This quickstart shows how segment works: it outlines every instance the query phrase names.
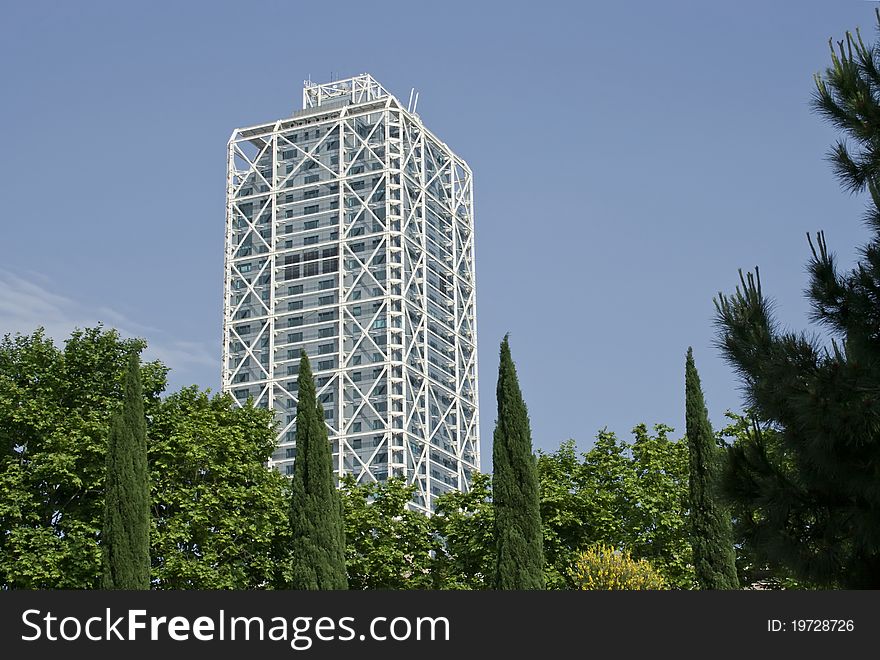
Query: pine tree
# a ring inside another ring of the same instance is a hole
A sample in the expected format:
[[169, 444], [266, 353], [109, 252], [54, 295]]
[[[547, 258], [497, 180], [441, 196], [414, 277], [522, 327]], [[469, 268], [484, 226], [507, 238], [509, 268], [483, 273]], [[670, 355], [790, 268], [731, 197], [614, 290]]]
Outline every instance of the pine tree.
[[498, 413], [493, 439], [493, 481], [496, 539], [495, 589], [544, 589], [542, 533], [539, 486], [535, 458], [532, 453], [531, 432], [527, 409], [523, 400], [509, 346], [507, 335], [501, 344], [497, 397]]
[[298, 401], [296, 421], [296, 445], [297, 453], [294, 469], [290, 515], [292, 536], [291, 588], [315, 590], [348, 589], [345, 563], [345, 539], [341, 498], [335, 486], [332, 465], [332, 455], [322, 406], [316, 397], [315, 385], [307, 355], [302, 351], [298, 379]]
[[814, 336], [780, 331], [773, 317], [770, 303], [763, 295], [758, 273], [741, 276], [741, 287], [732, 295], [716, 299], [719, 342], [724, 354], [740, 374], [754, 420], [754, 432], [731, 449], [725, 477], [726, 488], [738, 509], [751, 514], [737, 522], [758, 559], [791, 573], [798, 580], [825, 587], [880, 588], [880, 368], [880, 107], [880, 57], [875, 46], [866, 46], [857, 32], [832, 47], [832, 66], [816, 77], [814, 108], [845, 135], [830, 154], [838, 178], [847, 191], [871, 193], [867, 222], [871, 235], [854, 270], [841, 273], [821, 231], [811, 243], [809, 296], [813, 320], [830, 329], [830, 341], [824, 345]]
[[687, 353], [685, 376], [686, 402], [686, 431], [689, 453], [689, 480], [691, 541], [696, 577], [701, 589], [738, 589], [730, 514], [717, 498], [721, 453], [715, 441], [705, 404], [699, 376], [694, 362], [692, 350], [689, 346]]
[[146, 441], [146, 429], [139, 357], [132, 352], [126, 376], [122, 411], [113, 418], [110, 429], [106, 459], [105, 514], [102, 534], [103, 570], [103, 588], [110, 589], [147, 590], [150, 585], [149, 531], [150, 527], [150, 491]]

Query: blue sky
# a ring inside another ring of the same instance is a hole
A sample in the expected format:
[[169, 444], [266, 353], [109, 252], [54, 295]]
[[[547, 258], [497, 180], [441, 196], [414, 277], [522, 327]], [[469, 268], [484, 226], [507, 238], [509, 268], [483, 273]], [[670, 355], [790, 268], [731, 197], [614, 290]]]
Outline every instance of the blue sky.
[[773, 296], [783, 325], [806, 328], [806, 232], [822, 229], [844, 265], [851, 265], [867, 233], [860, 221], [864, 200], [841, 192], [824, 157], [836, 134], [808, 109], [813, 75], [829, 64], [828, 40], [857, 27], [874, 40], [874, 3], [858, 1], [744, 2], [422, 3], [374, 2], [7, 3], [0, 31], [0, 121], [5, 129], [1, 176], [0, 332], [31, 331], [41, 324], [60, 340], [74, 327], [102, 322], [149, 340], [152, 354], [172, 366], [172, 388], [192, 383], [216, 389], [219, 383], [226, 142], [233, 128], [284, 117], [300, 106], [302, 79], [321, 81], [368, 72], [404, 101], [416, 86], [422, 120], [470, 163], [475, 175], [477, 264], [483, 467], [490, 470], [498, 343], [508, 330], [538, 448], [551, 450], [571, 436], [585, 449], [602, 426], [625, 436], [636, 423], [667, 423], [683, 433], [683, 373], [686, 348], [693, 345], [711, 416], [718, 425], [726, 409], [741, 407], [736, 378], [713, 346], [713, 296], [737, 285], [737, 269], [760, 265], [765, 292]]

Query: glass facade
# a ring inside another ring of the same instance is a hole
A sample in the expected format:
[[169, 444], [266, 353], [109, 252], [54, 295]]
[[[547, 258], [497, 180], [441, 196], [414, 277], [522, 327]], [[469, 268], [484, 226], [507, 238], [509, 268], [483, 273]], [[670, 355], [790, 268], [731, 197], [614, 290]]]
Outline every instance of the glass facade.
[[399, 476], [418, 486], [411, 506], [429, 512], [437, 495], [450, 490], [467, 490], [479, 463], [472, 175], [466, 163], [424, 127], [420, 119], [367, 74], [328, 84], [305, 84], [302, 110], [276, 122], [234, 131], [229, 143], [223, 345], [223, 386], [240, 404], [249, 400], [275, 411], [279, 430], [273, 465], [284, 474], [292, 474], [295, 459], [296, 382], [301, 349], [309, 355], [324, 410], [337, 471], [367, 481]]

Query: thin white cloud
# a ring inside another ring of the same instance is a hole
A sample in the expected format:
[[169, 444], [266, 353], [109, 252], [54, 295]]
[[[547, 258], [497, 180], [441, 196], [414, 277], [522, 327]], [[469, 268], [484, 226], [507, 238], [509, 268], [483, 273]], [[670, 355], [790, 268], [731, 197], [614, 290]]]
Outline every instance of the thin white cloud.
[[58, 343], [63, 342], [75, 328], [93, 327], [101, 323], [108, 327], [113, 327], [126, 337], [143, 337], [149, 343], [143, 358], [160, 360], [168, 366], [183, 371], [188, 368], [217, 367], [219, 360], [216, 351], [202, 343], [170, 338], [167, 332], [137, 323], [111, 308], [90, 309], [82, 303], [71, 298], [51, 291], [52, 283], [44, 276], [35, 274], [27, 280], [0, 268], [0, 335], [21, 333], [30, 334], [39, 327], [45, 328], [46, 334]]

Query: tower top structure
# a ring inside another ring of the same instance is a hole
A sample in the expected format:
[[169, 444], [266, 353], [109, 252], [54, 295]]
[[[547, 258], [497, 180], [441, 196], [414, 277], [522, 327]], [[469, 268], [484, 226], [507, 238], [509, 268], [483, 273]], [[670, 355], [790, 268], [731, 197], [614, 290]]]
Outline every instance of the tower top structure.
[[310, 80], [305, 80], [303, 84], [302, 101], [302, 110], [317, 108], [328, 105], [336, 105], [342, 102], [354, 104], [358, 104], [380, 99], [391, 95], [386, 89], [367, 72], [360, 75], [336, 81], [325, 83], [314, 83]]

